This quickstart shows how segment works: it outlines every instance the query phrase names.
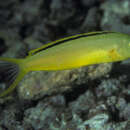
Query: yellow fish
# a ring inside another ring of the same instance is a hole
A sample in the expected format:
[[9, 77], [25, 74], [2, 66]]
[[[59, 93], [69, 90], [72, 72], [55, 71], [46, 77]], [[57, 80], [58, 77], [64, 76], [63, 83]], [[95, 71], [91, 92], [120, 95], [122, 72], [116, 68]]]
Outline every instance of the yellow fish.
[[105, 63], [106, 62], [112, 62], [124, 60], [129, 58], [130, 56], [130, 35], [116, 32], [103, 31], [99, 31], [101, 32], [96, 32], [80, 34], [65, 38], [43, 45], [41, 48], [35, 49], [29, 52], [29, 55], [25, 58], [21, 59], [11, 58], [0, 58], [0, 70], [4, 70], [10, 76], [11, 80], [11, 84], [8, 89], [1, 93], [0, 97], [2, 97], [6, 95], [12, 91], [24, 76], [26, 74], [31, 71], [38, 71], [42, 70], [46, 71], [57, 70], [62, 70], [76, 68], [93, 64]]

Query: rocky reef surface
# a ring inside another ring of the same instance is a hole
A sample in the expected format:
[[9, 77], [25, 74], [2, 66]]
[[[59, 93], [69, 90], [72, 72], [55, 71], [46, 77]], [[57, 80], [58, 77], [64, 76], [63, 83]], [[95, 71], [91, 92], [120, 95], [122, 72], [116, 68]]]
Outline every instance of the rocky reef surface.
[[[83, 67], [77, 69], [69, 70], [48, 72], [41, 71], [28, 73], [19, 84], [14, 92], [10, 96], [0, 99], [0, 130], [130, 130], [130, 64], [130, 60], [116, 63], [108, 63]], [[12, 57], [23, 58], [27, 56], [29, 50], [40, 47], [42, 45], [54, 40], [75, 34], [93, 31], [108, 30], [126, 33], [130, 34], [130, 0], [77, 0], [79, 1], [71, 0], [7, 0], [5, 1], [0, 1], [0, 57]], [[3, 82], [3, 78], [0, 74], [0, 88], [5, 87], [5, 82]]]

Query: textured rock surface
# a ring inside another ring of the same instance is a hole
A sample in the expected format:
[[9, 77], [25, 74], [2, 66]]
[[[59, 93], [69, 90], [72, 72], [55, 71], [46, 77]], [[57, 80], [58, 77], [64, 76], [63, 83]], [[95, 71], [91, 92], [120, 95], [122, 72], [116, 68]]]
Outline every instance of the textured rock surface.
[[[47, 72], [39, 71], [41, 72], [31, 72], [25, 76], [18, 86], [13, 94], [8, 97], [0, 99], [0, 130], [78, 130], [130, 130], [130, 73], [129, 63], [123, 62], [121, 63], [112, 63], [89, 66], [71, 70]], [[130, 0], [79, 0], [77, 1], [71, 0], [7, 0], [5, 1], [0, 1], [0, 55], [8, 57], [25, 57], [30, 49], [37, 48], [46, 43], [69, 35], [85, 32], [98, 30], [109, 30], [130, 33]], [[0, 75], [0, 88], [5, 88], [5, 84], [3, 81], [2, 75]]]
[[[80, 86], [82, 90], [82, 84], [86, 84], [85, 89], [87, 89], [89, 85], [88, 80], [93, 80], [101, 77], [105, 77], [110, 71], [112, 66], [110, 65], [112, 64], [102, 64], [100, 65], [87, 67], [83, 67], [78, 69], [68, 70], [61, 71], [47, 72], [33, 72], [27, 75], [21, 83], [18, 88], [18, 93], [20, 98], [21, 97], [23, 99], [36, 99], [44, 96], [58, 93], [62, 93], [66, 91], [70, 91], [70, 90]], [[92, 82], [91, 83], [92, 85]]]
[[110, 30], [126, 33], [130, 33], [130, 25], [129, 21], [130, 9], [130, 5], [129, 0], [122, 1], [118, 0], [118, 2], [114, 1], [110, 1], [112, 0], [108, 1], [106, 1], [103, 5], [102, 3], [101, 9], [102, 9], [104, 13], [101, 21], [101, 26], [103, 30]]

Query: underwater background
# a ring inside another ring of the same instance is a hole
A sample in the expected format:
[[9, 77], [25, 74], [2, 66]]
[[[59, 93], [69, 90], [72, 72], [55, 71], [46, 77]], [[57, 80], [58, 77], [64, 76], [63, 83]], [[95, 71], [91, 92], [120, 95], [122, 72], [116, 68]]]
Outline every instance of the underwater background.
[[[46, 72], [48, 71], [31, 72], [25, 76], [12, 94], [6, 97], [0, 99], [0, 130], [130, 130], [130, 60], [120, 62], [100, 64], [98, 65], [93, 65], [70, 70]], [[31, 50], [37, 48], [47, 43], [63, 37], [86, 32], [108, 30], [130, 34], [130, 0], [0, 0], [0, 57], [14, 57], [21, 58], [26, 57], [30, 49]], [[4, 88], [7, 82], [6, 77], [1, 74], [0, 77], [0, 88]]]

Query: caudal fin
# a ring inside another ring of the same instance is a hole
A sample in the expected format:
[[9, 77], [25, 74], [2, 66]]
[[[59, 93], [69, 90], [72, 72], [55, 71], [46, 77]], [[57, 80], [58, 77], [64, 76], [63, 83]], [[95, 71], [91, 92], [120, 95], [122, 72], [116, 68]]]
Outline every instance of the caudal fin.
[[1, 90], [0, 88], [0, 97], [3, 97], [7, 95], [14, 90], [17, 85], [22, 79], [26, 73], [21, 65], [21, 64], [23, 60], [19, 59], [11, 58], [0, 58], [0, 74], [2, 78], [6, 78], [7, 80], [7, 84], [8, 88], [4, 90]]

